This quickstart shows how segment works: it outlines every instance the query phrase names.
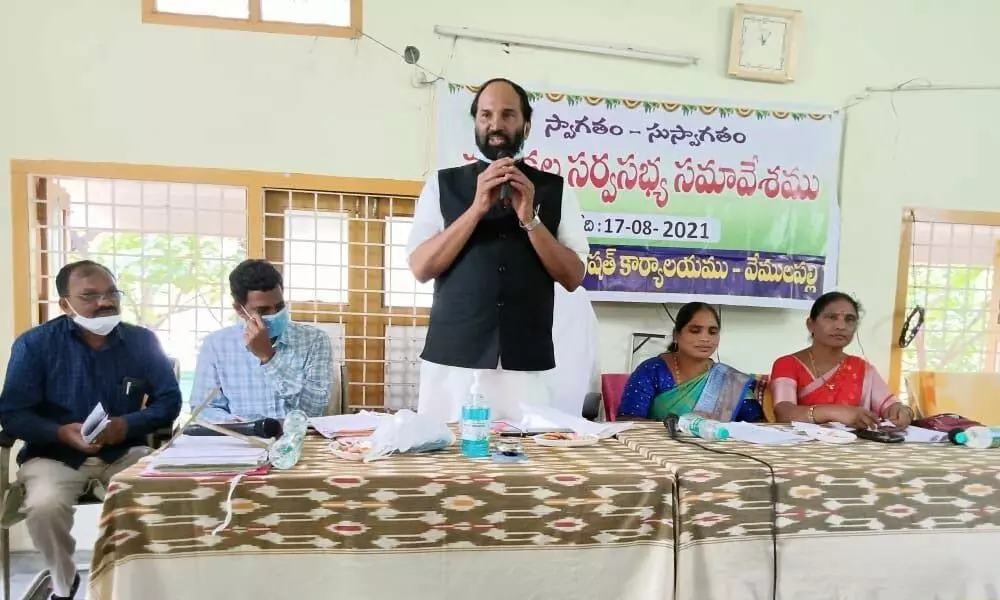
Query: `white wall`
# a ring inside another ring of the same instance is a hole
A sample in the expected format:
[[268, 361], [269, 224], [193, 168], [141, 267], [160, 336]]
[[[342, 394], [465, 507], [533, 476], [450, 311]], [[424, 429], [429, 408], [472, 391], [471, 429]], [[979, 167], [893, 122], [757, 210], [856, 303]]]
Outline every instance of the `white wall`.
[[[410, 179], [421, 179], [433, 158], [433, 91], [410, 86], [411, 68], [372, 42], [141, 25], [139, 0], [2, 0], [0, 16], [0, 239], [9, 239], [9, 158], [108, 161]], [[475, 82], [505, 74], [529, 87], [583, 89], [605, 94], [668, 95], [839, 105], [866, 86], [893, 85], [919, 76], [940, 83], [998, 82], [1000, 3], [971, 0], [932, 2], [925, 0], [780, 0], [780, 5], [805, 11], [799, 81], [784, 86], [738, 81], [724, 77], [732, 1], [632, 0], [615, 3], [561, 0], [503, 2], [365, 0], [365, 31], [397, 49], [411, 43], [421, 49], [424, 63], [456, 82]], [[985, 210], [1000, 207], [990, 182], [1000, 158], [1000, 130], [994, 117], [997, 92], [900, 94], [875, 96], [849, 110], [842, 188], [843, 214], [841, 288], [859, 296], [868, 310], [861, 334], [868, 355], [884, 370], [888, 363], [901, 205], [918, 205]], [[702, 65], [686, 69], [620, 60], [514, 48], [507, 53], [495, 45], [441, 39], [432, 34], [435, 23], [659, 47], [701, 55]], [[774, 357], [804, 345], [803, 313], [777, 310], [725, 309], [722, 358], [746, 370], [766, 371]], [[668, 328], [659, 306], [601, 304], [602, 366], [607, 372], [625, 369], [630, 331]], [[12, 326], [10, 317], [0, 319], [0, 358], [5, 362]], [[9, 280], [11, 264], [0, 249], [0, 282]], [[11, 300], [0, 294], [0, 309]]]

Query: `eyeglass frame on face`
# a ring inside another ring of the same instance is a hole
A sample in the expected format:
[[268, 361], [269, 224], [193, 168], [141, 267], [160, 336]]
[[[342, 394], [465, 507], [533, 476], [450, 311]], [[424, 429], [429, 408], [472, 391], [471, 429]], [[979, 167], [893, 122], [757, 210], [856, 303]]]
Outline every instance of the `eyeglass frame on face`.
[[115, 288], [104, 292], [95, 292], [83, 294], [69, 294], [62, 297], [67, 298], [73, 297], [88, 305], [95, 305], [106, 299], [115, 304], [120, 303], [125, 294], [122, 290]]

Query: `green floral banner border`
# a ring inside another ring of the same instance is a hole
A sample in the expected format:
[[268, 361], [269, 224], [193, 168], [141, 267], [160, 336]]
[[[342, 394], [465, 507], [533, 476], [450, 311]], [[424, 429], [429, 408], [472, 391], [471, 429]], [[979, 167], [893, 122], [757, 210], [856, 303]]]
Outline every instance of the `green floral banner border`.
[[[542, 93], [528, 91], [529, 97], [532, 101], [544, 99], [554, 103], [564, 102], [570, 106], [575, 106], [583, 103], [593, 106], [603, 106], [607, 108], [617, 108], [621, 106], [630, 109], [641, 109], [647, 113], [661, 110], [671, 113], [679, 111], [685, 116], [698, 112], [707, 115], [717, 114], [721, 117], [737, 116], [743, 118], [755, 117], [760, 120], [770, 117], [783, 120], [790, 118], [795, 121], [808, 120], [820, 121], [831, 118], [831, 113], [815, 113], [784, 111], [692, 104], [647, 101], [557, 93]], [[476, 94], [480, 86], [449, 83], [448, 88], [452, 94], [465, 90]]]

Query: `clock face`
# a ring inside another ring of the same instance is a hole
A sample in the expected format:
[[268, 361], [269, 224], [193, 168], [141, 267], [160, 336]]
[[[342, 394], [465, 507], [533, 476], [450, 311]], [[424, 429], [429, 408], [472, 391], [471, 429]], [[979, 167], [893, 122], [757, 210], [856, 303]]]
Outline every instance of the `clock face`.
[[782, 72], [786, 67], [786, 42], [789, 32], [790, 23], [788, 19], [777, 17], [757, 15], [745, 15], [742, 21], [742, 32], [739, 59], [739, 65], [742, 69], [764, 73], [771, 72]]

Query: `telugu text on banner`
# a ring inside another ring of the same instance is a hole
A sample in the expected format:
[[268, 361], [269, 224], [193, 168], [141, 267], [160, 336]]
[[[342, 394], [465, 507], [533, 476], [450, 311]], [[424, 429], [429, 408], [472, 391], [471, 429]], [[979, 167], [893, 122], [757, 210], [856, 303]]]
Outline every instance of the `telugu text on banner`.
[[[563, 176], [577, 193], [591, 247], [584, 284], [593, 300], [648, 302], [703, 301], [739, 305], [803, 308], [834, 285], [838, 235], [838, 169], [843, 117], [837, 113], [766, 110], [733, 103], [729, 106], [530, 92], [534, 115], [522, 158], [528, 165]], [[438, 94], [438, 157], [441, 168], [474, 161], [474, 127], [468, 112], [476, 87], [444, 83]]]

